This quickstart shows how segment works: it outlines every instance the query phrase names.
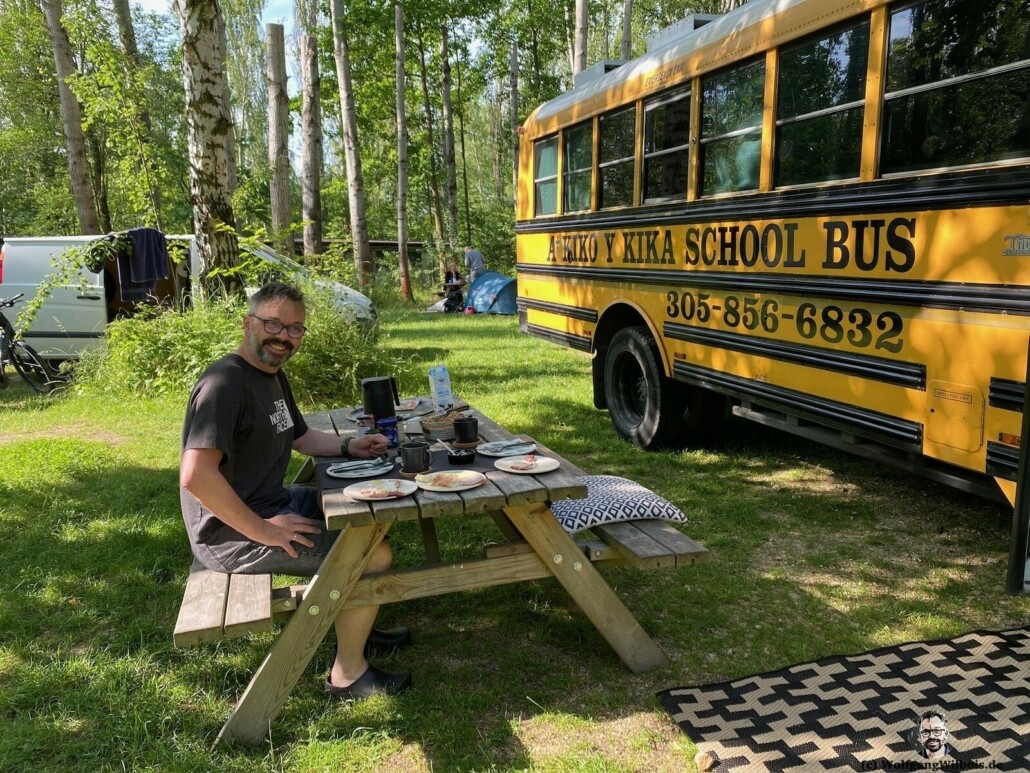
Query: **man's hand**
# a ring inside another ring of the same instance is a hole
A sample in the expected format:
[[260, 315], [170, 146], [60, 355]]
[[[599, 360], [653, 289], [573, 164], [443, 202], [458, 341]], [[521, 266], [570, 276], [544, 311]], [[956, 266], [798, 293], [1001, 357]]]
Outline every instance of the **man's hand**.
[[387, 437], [379, 433], [366, 435], [350, 440], [348, 447], [348, 451], [351, 456], [358, 458], [372, 458], [381, 455], [387, 451], [388, 447], [388, 442]]
[[265, 519], [265, 523], [276, 527], [268, 530], [260, 541], [265, 545], [281, 547], [291, 558], [297, 558], [298, 554], [293, 546], [294, 542], [306, 547], [314, 547], [314, 543], [303, 534], [320, 534], [322, 530], [318, 522], [296, 514], [282, 514]]

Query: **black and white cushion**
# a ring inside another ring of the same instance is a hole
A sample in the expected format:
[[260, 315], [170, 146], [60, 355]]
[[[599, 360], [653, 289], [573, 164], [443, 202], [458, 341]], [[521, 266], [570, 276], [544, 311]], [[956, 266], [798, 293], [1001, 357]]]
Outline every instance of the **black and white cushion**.
[[615, 476], [599, 475], [581, 477], [582, 481], [587, 485], [588, 496], [584, 499], [553, 502], [550, 509], [564, 529], [571, 534], [595, 525], [623, 521], [645, 519], [661, 519], [685, 523], [687, 517], [679, 508], [647, 488], [631, 480]]

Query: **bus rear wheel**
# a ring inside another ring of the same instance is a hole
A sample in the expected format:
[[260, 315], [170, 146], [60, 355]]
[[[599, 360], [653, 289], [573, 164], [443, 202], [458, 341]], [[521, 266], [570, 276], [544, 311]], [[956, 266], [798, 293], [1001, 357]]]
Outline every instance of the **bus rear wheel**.
[[661, 369], [658, 348], [647, 328], [638, 326], [621, 329], [613, 338], [605, 361], [604, 380], [605, 392], [611, 420], [618, 434], [625, 439], [645, 449], [655, 449], [675, 446], [682, 442], [681, 436], [687, 404], [685, 388], [664, 375]]

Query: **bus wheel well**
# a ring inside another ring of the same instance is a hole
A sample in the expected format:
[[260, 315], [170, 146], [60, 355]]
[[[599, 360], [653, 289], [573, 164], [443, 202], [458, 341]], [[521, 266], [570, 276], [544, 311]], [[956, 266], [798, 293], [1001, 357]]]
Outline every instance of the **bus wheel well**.
[[614, 336], [623, 328], [642, 326], [646, 324], [639, 312], [628, 305], [617, 305], [607, 309], [595, 327], [593, 338], [592, 380], [593, 390], [593, 399], [595, 408], [603, 410], [609, 408], [604, 385], [604, 369], [609, 347]]

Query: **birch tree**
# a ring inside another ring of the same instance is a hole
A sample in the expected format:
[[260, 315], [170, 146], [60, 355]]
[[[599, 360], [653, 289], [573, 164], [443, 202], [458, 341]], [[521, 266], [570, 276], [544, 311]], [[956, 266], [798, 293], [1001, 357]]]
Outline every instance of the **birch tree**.
[[408, 233], [407, 210], [408, 178], [408, 142], [405, 98], [406, 94], [405, 52], [404, 35], [404, 14], [403, 3], [399, 1], [395, 5], [395, 44], [397, 155], [397, 224], [398, 266], [400, 277], [400, 291], [403, 298], [409, 302], [413, 301], [408, 260]]
[[58, 84], [67, 160], [81, 234], [97, 234], [101, 232], [87, 158], [86, 142], [82, 127], [82, 113], [80, 104], [72, 92], [68, 81], [77, 71], [72, 53], [68, 35], [62, 23], [62, 9], [61, 0], [40, 0], [53, 48]]
[[302, 171], [302, 204], [304, 253], [309, 254], [320, 254], [323, 249], [323, 230], [321, 192], [321, 178], [323, 159], [323, 136], [320, 97], [321, 82], [318, 63], [317, 38], [312, 34], [306, 34], [301, 39], [302, 78], [303, 82], [302, 103], [302, 126], [303, 148]]
[[288, 144], [289, 137], [288, 114], [289, 109], [284, 42], [284, 27], [280, 24], [266, 24], [266, 60], [268, 99], [268, 161], [271, 173], [270, 183], [271, 219], [275, 242], [282, 253], [289, 256], [293, 255], [293, 237], [289, 230], [291, 225], [291, 211], [289, 197], [290, 167]]
[[620, 50], [620, 57], [623, 61], [627, 61], [631, 59], [632, 49], [632, 24], [633, 0], [624, 0], [621, 41]]
[[368, 284], [371, 265], [371, 255], [365, 211], [365, 197], [357, 123], [350, 66], [349, 47], [342, 0], [331, 0], [334, 51], [339, 89], [343, 140], [347, 169], [348, 196], [354, 265], [359, 286], [364, 287]]
[[448, 29], [447, 22], [440, 25], [440, 59], [441, 77], [443, 159], [446, 183], [445, 194], [447, 205], [446, 239], [448, 247], [452, 250], [456, 248], [458, 214], [454, 124], [451, 87], [451, 69], [449, 60]]
[[[227, 294], [243, 294], [243, 282], [235, 272], [221, 273], [238, 266], [238, 247], [229, 180], [228, 134], [232, 127], [224, 75], [225, 58], [223, 21], [217, 0], [175, 0], [175, 9], [180, 19], [183, 42], [183, 80], [185, 93], [190, 181], [190, 199], [194, 216], [194, 231], [201, 264], [200, 280], [205, 290], [216, 293], [221, 289]], [[217, 268], [215, 277], [208, 276]]]
[[583, 71], [586, 67], [588, 29], [588, 0], [575, 0], [575, 23], [573, 69], [573, 75]]

